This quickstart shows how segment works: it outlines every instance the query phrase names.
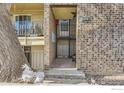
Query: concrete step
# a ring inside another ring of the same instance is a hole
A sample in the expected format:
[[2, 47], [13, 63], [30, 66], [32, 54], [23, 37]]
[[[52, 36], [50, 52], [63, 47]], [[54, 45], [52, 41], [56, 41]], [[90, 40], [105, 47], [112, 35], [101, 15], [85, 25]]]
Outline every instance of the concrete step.
[[85, 74], [81, 71], [79, 71], [75, 68], [52, 68], [52, 69], [45, 71], [45, 78], [48, 78], [46, 79], [51, 78], [65, 79], [78, 79], [82, 80], [85, 79]]

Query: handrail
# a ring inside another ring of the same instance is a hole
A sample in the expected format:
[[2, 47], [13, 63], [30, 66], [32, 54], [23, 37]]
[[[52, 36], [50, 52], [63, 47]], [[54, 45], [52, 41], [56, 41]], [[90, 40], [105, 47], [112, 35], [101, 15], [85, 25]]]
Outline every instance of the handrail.
[[27, 23], [23, 21], [19, 21], [21, 22], [15, 23], [15, 27], [17, 36], [23, 36], [27, 37], [28, 35], [28, 37], [39, 36], [43, 36], [44, 35], [43, 30], [43, 22], [37, 22]]

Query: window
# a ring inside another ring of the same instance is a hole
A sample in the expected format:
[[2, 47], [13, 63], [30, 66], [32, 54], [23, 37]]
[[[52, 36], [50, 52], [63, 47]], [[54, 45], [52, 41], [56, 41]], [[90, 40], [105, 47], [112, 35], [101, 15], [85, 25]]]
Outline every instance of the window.
[[61, 20], [60, 23], [61, 28], [60, 26], [60, 28], [61, 30], [59, 31], [69, 31], [69, 20]]
[[19, 36], [23, 35], [27, 35], [31, 29], [31, 25], [32, 27], [31, 22], [31, 16], [27, 15], [18, 15], [20, 16], [15, 16], [15, 27], [17, 35], [21, 35]]

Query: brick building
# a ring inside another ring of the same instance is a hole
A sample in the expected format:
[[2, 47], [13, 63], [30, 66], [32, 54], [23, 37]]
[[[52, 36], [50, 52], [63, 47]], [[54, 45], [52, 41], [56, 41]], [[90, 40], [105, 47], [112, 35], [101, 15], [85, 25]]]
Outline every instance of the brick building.
[[[28, 60], [34, 69], [45, 69], [53, 67], [56, 67], [57, 62], [55, 62], [59, 59], [61, 59], [60, 65], [65, 64], [65, 67], [70, 68], [75, 68], [84, 70], [87, 74], [99, 75], [118, 74], [123, 73], [124, 64], [124, 30], [123, 32], [124, 26], [124, 4], [13, 4], [10, 11], [11, 15], [12, 21], [15, 27], [17, 35], [21, 44], [22, 45]], [[76, 56], [76, 62], [73, 62], [72, 59], [75, 54]], [[57, 65], [58, 67], [62, 66]]]

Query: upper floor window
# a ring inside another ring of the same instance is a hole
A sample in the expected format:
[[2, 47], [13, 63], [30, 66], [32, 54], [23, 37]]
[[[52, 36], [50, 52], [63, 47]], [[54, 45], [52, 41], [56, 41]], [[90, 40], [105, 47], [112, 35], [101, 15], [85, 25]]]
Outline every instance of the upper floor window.
[[27, 15], [17, 15], [19, 16], [15, 16], [15, 26], [17, 35], [24, 35], [28, 34], [28, 33], [32, 26], [31, 21], [31, 16]]

